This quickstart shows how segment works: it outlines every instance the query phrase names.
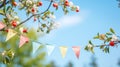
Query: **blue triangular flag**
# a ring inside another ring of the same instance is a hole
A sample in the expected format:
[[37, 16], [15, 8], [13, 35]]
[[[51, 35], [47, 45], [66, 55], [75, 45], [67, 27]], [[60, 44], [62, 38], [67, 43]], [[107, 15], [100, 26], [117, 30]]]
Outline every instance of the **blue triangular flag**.
[[38, 43], [34, 42], [32, 43], [33, 49], [33, 55], [41, 45]]
[[56, 46], [50, 45], [46, 45], [48, 56], [50, 56], [53, 51], [55, 47]]

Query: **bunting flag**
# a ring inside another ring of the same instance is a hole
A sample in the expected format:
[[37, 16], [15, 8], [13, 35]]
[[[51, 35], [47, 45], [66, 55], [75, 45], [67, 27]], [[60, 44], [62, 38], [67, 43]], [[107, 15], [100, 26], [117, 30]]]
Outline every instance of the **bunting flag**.
[[8, 33], [6, 38], [6, 42], [7, 41], [11, 38], [17, 34], [17, 32], [11, 29], [8, 29]]
[[23, 45], [29, 41], [29, 38], [25, 36], [21, 35], [20, 37], [19, 48], [23, 46]]
[[23, 27], [19, 28], [19, 30], [22, 34], [23, 32]]
[[5, 27], [5, 23], [4, 25], [1, 21], [0, 24], [0, 30], [4, 28]]
[[48, 56], [50, 56], [53, 51], [55, 47], [56, 46], [50, 45], [46, 45]]
[[39, 43], [33, 42], [32, 41], [33, 50], [33, 54], [36, 52], [41, 45]]
[[80, 51], [80, 47], [78, 46], [73, 46], [72, 48], [77, 58], [79, 59]]
[[60, 53], [61, 51], [62, 58], [65, 58], [68, 48], [69, 47], [64, 46], [60, 46], [62, 47], [58, 47], [60, 48]]

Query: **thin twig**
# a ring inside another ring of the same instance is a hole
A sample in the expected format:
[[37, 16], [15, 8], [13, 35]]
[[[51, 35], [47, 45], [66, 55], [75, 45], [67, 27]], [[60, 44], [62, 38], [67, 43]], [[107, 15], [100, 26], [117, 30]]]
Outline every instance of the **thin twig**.
[[41, 13], [37, 14], [34, 14], [30, 16], [30, 17], [23, 21], [19, 24], [16, 26], [18, 27], [29, 20], [34, 16], [43, 14], [48, 11], [50, 7], [52, 4], [53, 0], [51, 0], [51, 1], [47, 9]]
[[[51, 0], [51, 1], [47, 9], [41, 13], [37, 14], [34, 14], [32, 15], [28, 18], [23, 21], [19, 24], [16, 26], [18, 27], [23, 24], [29, 20], [33, 17], [37, 15], [39, 15], [43, 14], [49, 10], [51, 5], [52, 5], [53, 0]], [[5, 28], [4, 28], [0, 30], [1, 31], [5, 31]]]
[[5, 5], [9, 3], [9, 1], [6, 2], [6, 0], [4, 0], [2, 4], [0, 5], [0, 9], [1, 8]]
[[[105, 44], [103, 45], [95, 45], [92, 47], [96, 47], [105, 46], [110, 46], [108, 43], [107, 45]], [[113, 44], [117, 44], [120, 43], [120, 40], [116, 42]]]

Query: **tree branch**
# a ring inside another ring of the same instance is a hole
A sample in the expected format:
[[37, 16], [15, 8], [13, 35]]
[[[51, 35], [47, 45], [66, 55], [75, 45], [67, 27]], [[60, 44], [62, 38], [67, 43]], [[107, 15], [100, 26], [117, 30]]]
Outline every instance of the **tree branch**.
[[9, 1], [6, 2], [6, 0], [4, 0], [2, 4], [0, 5], [0, 9], [1, 8], [5, 5], [9, 3]]
[[34, 14], [30, 16], [30, 17], [23, 21], [19, 24], [16, 26], [18, 27], [29, 20], [33, 17], [37, 15], [39, 15], [43, 14], [48, 11], [50, 7], [52, 4], [53, 0], [51, 0], [51, 1], [47, 9], [41, 13], [37, 14]]
[[[108, 43], [107, 45], [105, 44], [103, 45], [95, 45], [92, 47], [96, 47], [105, 46], [110, 46]], [[113, 44], [117, 44], [120, 43], [120, 40], [116, 42]]]
[[[28, 18], [23, 21], [19, 24], [16, 26], [18, 27], [23, 24], [29, 20], [33, 17], [37, 15], [39, 15], [43, 14], [49, 10], [51, 5], [52, 5], [53, 0], [51, 0], [49, 5], [47, 9], [44, 11], [38, 14], [34, 14], [32, 15]], [[4, 28], [0, 30], [1, 31], [5, 31], [5, 28]]]

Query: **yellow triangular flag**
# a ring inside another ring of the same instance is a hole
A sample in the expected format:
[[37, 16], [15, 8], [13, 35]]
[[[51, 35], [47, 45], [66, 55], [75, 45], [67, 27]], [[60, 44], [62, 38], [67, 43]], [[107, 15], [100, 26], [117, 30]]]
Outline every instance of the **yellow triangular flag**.
[[68, 48], [69, 47], [63, 46], [58, 47], [60, 48], [60, 53], [61, 51], [62, 58], [65, 58]]
[[7, 41], [11, 38], [17, 34], [17, 32], [11, 29], [8, 29], [8, 33], [6, 38], [6, 42]]

